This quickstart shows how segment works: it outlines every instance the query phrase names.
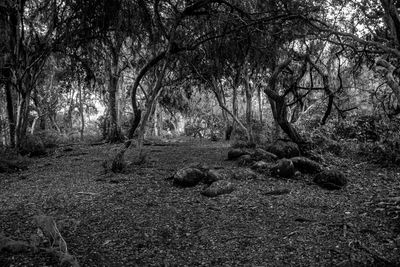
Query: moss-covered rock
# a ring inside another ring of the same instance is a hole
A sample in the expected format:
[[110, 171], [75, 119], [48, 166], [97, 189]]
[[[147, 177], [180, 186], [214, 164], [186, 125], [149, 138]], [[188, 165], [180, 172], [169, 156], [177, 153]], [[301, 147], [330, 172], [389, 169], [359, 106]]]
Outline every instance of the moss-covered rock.
[[347, 179], [345, 175], [341, 171], [335, 170], [324, 170], [316, 175], [313, 180], [316, 184], [325, 189], [332, 190], [338, 190], [342, 188], [347, 185]]
[[296, 143], [289, 141], [279, 140], [274, 143], [265, 147], [265, 150], [274, 154], [279, 158], [290, 158], [295, 157], [300, 155], [300, 152], [299, 147]]
[[277, 176], [286, 178], [290, 178], [294, 176], [295, 172], [295, 168], [293, 163], [291, 160], [284, 158], [284, 159], [277, 160], [279, 161], [271, 168], [271, 173], [273, 176]]

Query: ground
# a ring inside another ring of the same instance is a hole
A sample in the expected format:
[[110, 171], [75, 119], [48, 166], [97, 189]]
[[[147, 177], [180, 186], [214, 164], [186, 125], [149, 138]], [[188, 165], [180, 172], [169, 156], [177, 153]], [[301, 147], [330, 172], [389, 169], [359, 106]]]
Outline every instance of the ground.
[[[400, 168], [392, 167], [384, 168], [359, 159], [344, 159], [326, 154], [327, 167], [335, 167], [345, 172], [349, 183], [343, 190], [329, 191], [320, 188], [312, 183], [312, 177], [303, 177], [299, 179], [282, 179], [261, 175], [252, 180], [238, 179], [233, 181], [236, 189], [233, 193], [213, 198], [208, 198], [200, 194], [203, 184], [190, 188], [176, 188], [168, 178], [178, 169], [193, 163], [201, 163], [235, 172], [239, 168], [235, 162], [226, 160], [230, 144], [223, 142], [180, 140], [174, 142], [146, 146], [147, 157], [145, 163], [139, 165], [132, 162], [137, 158], [135, 147], [129, 151], [125, 158], [132, 163], [125, 174], [104, 173], [103, 162], [117, 153], [122, 145], [74, 145], [59, 148], [52, 154], [46, 157], [32, 159], [29, 169], [14, 174], [0, 174], [0, 233], [16, 240], [29, 240], [32, 233], [36, 231], [31, 221], [34, 215], [43, 214], [52, 216], [57, 220], [72, 219], [80, 224], [61, 232], [68, 246], [68, 251], [75, 256], [81, 266], [146, 266], [151, 265], [198, 266], [241, 266], [245, 265], [274, 266], [355, 266], [364, 265], [393, 266], [400, 265], [399, 219], [389, 213], [388, 198], [400, 196]], [[4, 251], [0, 255], [0, 266], [58, 266], [59, 260], [42, 251], [13, 254]], [[288, 194], [275, 195], [268, 192], [287, 189]]]

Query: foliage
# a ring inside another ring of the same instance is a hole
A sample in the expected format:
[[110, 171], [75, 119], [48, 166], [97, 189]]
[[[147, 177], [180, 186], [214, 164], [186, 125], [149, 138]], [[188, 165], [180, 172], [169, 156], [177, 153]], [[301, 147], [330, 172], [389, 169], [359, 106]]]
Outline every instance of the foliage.
[[31, 157], [42, 156], [47, 154], [46, 148], [42, 140], [39, 136], [35, 135], [28, 135], [27, 137], [21, 145], [20, 155], [26, 155]]

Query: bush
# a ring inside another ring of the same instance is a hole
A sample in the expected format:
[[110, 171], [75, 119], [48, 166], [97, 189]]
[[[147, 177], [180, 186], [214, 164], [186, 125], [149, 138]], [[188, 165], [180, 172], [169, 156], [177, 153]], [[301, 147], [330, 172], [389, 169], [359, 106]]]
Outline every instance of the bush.
[[45, 148], [52, 148], [56, 147], [62, 142], [62, 138], [60, 134], [57, 131], [53, 130], [42, 130], [44, 131], [39, 131], [34, 135], [37, 136], [41, 139], [41, 140]]
[[39, 136], [29, 134], [21, 145], [20, 151], [19, 151], [21, 155], [26, 155], [31, 157], [38, 156], [42, 156], [47, 154], [45, 146]]

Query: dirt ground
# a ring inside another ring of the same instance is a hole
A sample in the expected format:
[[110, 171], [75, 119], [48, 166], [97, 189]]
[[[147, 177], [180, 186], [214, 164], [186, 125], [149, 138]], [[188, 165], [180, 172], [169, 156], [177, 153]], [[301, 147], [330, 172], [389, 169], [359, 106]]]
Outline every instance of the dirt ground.
[[[126, 159], [132, 163], [125, 174], [104, 173], [103, 161], [116, 154], [121, 145], [74, 145], [59, 148], [49, 156], [33, 159], [28, 170], [12, 174], [0, 174], [0, 233], [13, 239], [29, 241], [30, 237], [36, 230], [32, 223], [32, 216], [43, 214], [51, 216], [57, 221], [69, 219], [77, 224], [61, 232], [68, 246], [68, 251], [76, 257], [81, 266], [246, 266], [400, 266], [400, 236], [399, 201], [395, 198], [400, 196], [400, 168], [385, 168], [357, 159], [343, 159], [327, 154], [325, 158], [328, 167], [338, 168], [346, 174], [350, 184], [340, 191], [328, 191], [320, 188], [312, 183], [312, 177], [304, 176], [297, 179], [279, 179], [260, 174], [254, 179], [233, 179], [236, 190], [232, 193], [214, 198], [208, 198], [200, 194], [203, 184], [190, 188], [178, 188], [173, 186], [168, 178], [178, 169], [193, 163], [201, 163], [235, 172], [240, 168], [235, 162], [226, 161], [229, 143], [192, 140], [178, 140], [174, 142], [145, 146], [148, 157], [143, 165], [135, 164], [136, 152], [134, 148], [128, 152]], [[13, 254], [5, 251], [0, 253], [0, 266], [59, 266], [59, 260], [43, 251]], [[288, 194], [272, 195], [268, 192], [283, 189], [289, 190]]]

